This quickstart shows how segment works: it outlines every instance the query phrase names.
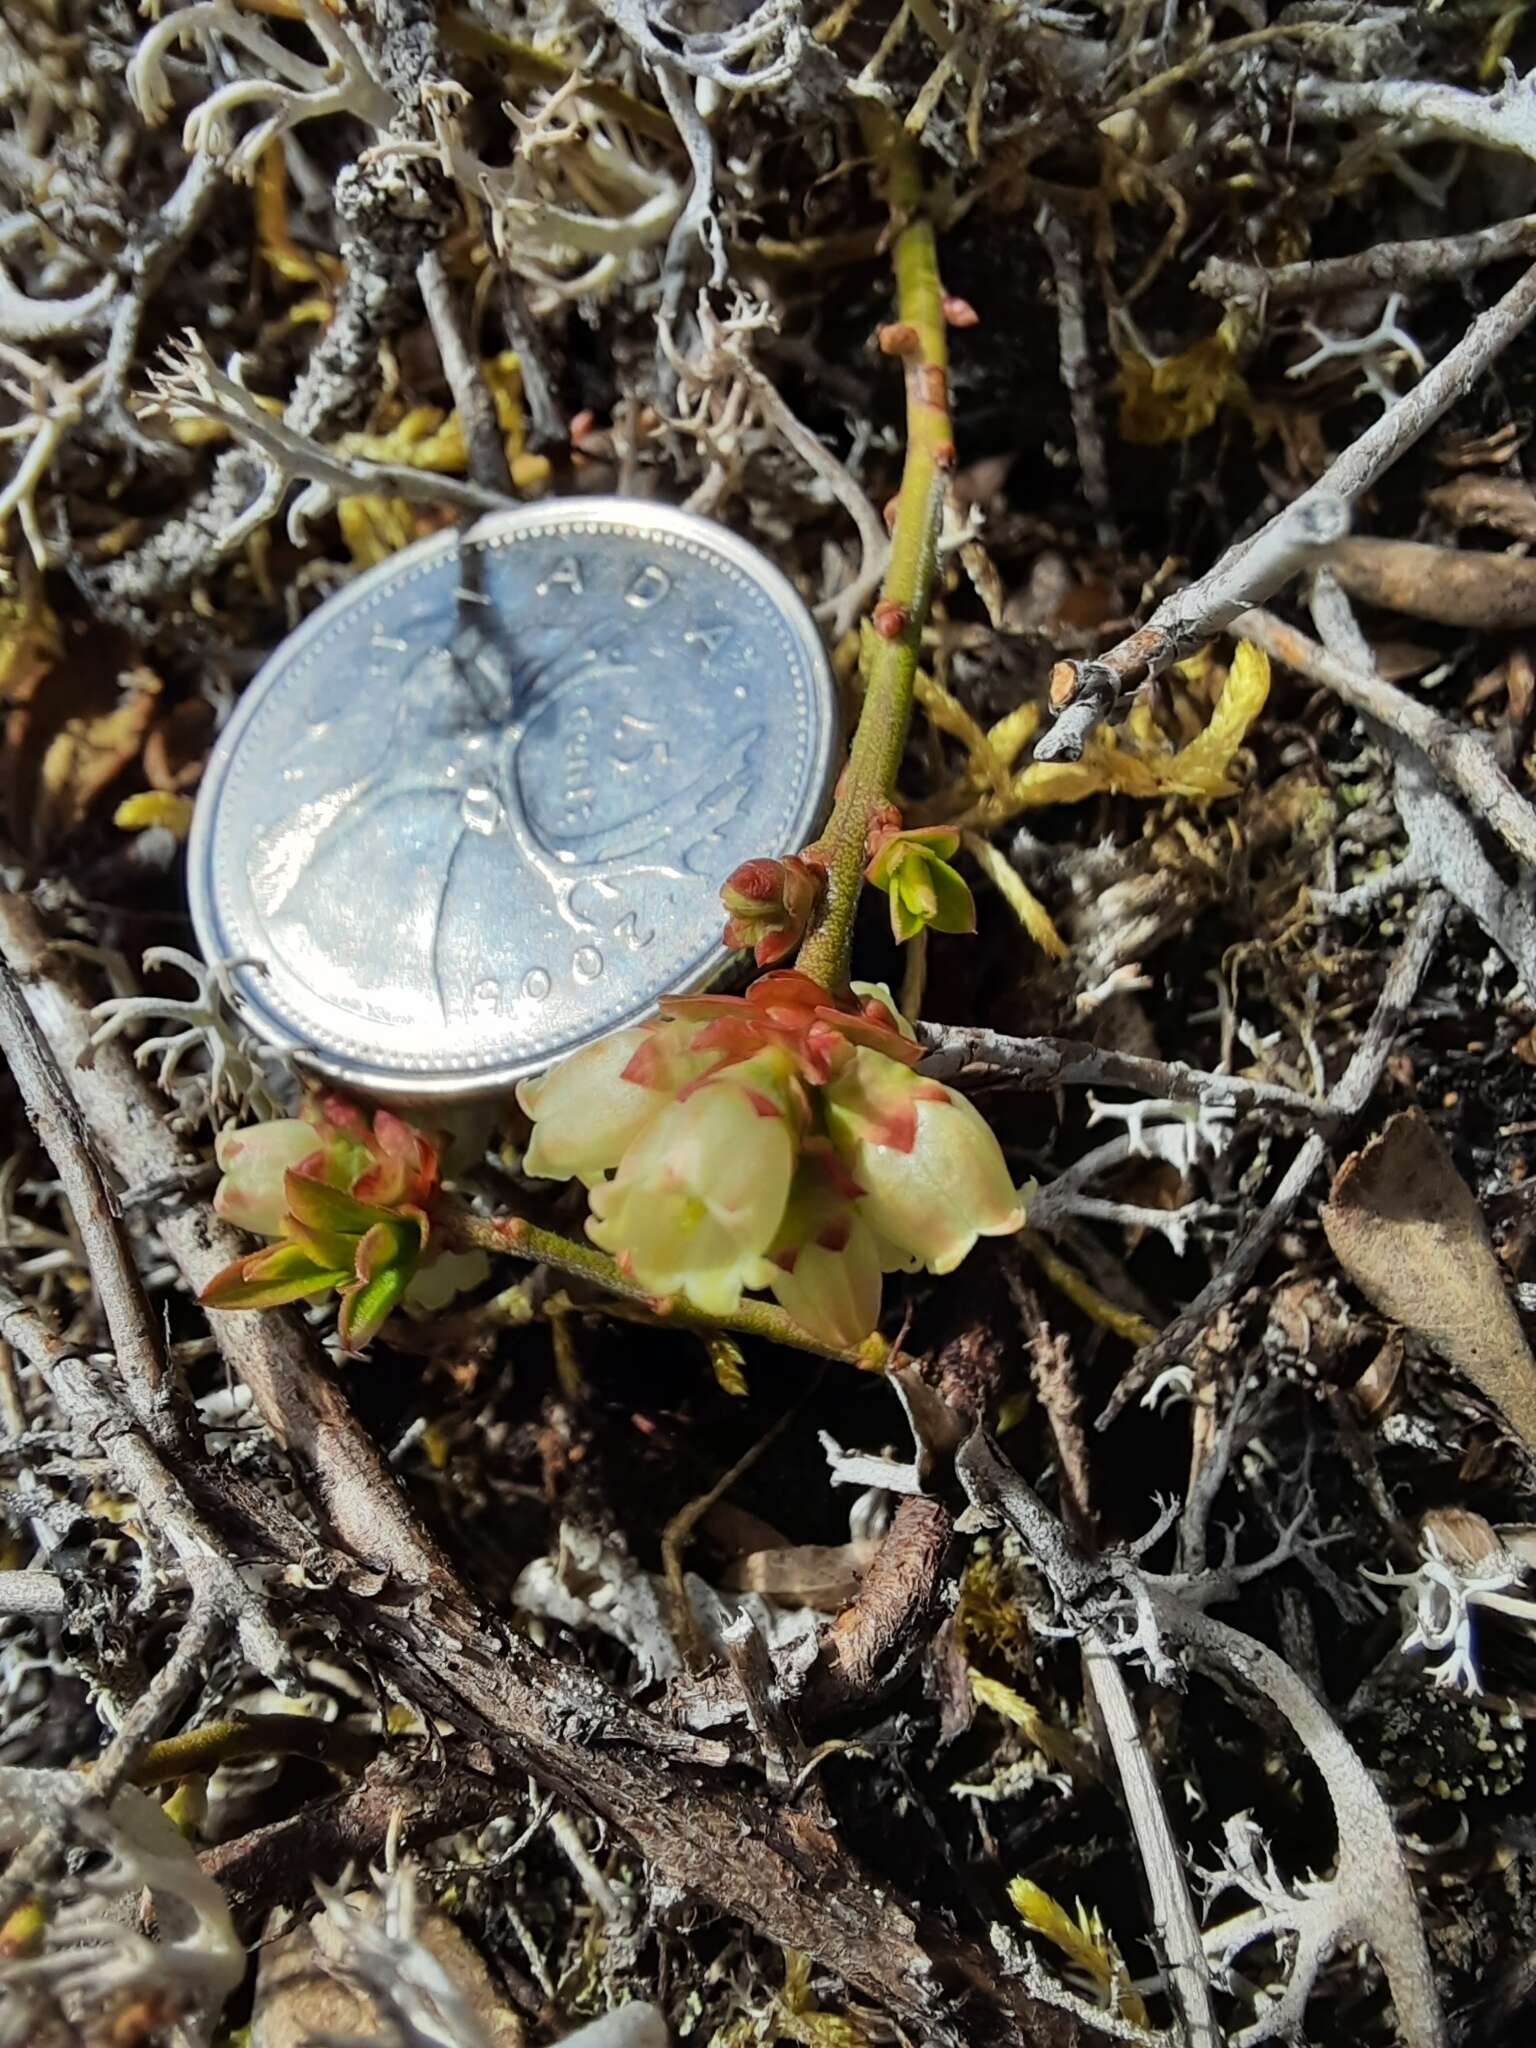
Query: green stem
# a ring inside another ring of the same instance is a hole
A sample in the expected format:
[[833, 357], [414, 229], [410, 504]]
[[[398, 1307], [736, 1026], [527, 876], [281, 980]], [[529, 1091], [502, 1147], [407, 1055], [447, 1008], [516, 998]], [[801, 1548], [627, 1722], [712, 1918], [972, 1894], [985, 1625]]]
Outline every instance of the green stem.
[[[569, 83], [577, 67], [551, 52], [487, 28], [458, 12], [443, 22], [443, 44], [480, 60], [504, 65], [510, 76], [521, 82], [555, 90]], [[675, 125], [663, 111], [609, 83], [583, 78], [577, 95], [651, 139], [678, 149], [680, 141]]]
[[494, 1255], [523, 1258], [583, 1280], [609, 1294], [639, 1305], [665, 1325], [706, 1332], [728, 1330], [866, 1369], [880, 1369], [889, 1349], [876, 1332], [852, 1349], [823, 1345], [776, 1305], [745, 1299], [731, 1316], [710, 1316], [679, 1295], [658, 1298], [626, 1275], [612, 1258], [593, 1248], [515, 1216], [483, 1217], [444, 1198], [433, 1207], [433, 1223], [447, 1242], [457, 1249], [479, 1249]]
[[296, 1714], [234, 1715], [150, 1745], [132, 1771], [132, 1781], [141, 1787], [151, 1787], [186, 1777], [211, 1775], [220, 1765], [237, 1760], [289, 1754], [306, 1756], [341, 1770], [359, 1770], [369, 1762], [379, 1747], [375, 1738], [354, 1729]]
[[836, 994], [846, 989], [850, 968], [853, 925], [863, 881], [870, 825], [894, 795], [911, 716], [920, 645], [931, 602], [945, 489], [955, 458], [948, 398], [944, 302], [932, 222], [921, 211], [924, 195], [916, 147], [888, 110], [865, 102], [860, 108], [867, 144], [884, 176], [887, 201], [896, 231], [893, 256], [897, 290], [897, 322], [882, 332], [882, 346], [901, 355], [906, 375], [907, 449], [886, 577], [861, 656], [866, 679], [863, 706], [833, 813], [819, 846], [829, 877], [819, 913], [799, 953], [798, 968]]

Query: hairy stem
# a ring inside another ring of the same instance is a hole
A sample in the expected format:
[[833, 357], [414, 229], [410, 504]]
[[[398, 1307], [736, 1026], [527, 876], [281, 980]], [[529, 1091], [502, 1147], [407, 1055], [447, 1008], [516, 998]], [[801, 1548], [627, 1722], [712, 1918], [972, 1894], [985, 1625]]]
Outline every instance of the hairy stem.
[[881, 332], [881, 348], [901, 356], [906, 376], [907, 450], [883, 592], [865, 636], [863, 707], [833, 813], [820, 845], [829, 877], [819, 916], [799, 953], [799, 968], [836, 994], [847, 985], [855, 914], [862, 887], [870, 824], [892, 799], [910, 721], [921, 638], [930, 606], [945, 488], [955, 458], [949, 407], [944, 303], [932, 221], [922, 212], [923, 190], [916, 149], [901, 127], [884, 109], [864, 103], [865, 139], [885, 180], [887, 200], [896, 232], [893, 255], [897, 287], [897, 322]]
[[444, 1201], [435, 1206], [433, 1220], [447, 1242], [459, 1249], [479, 1249], [491, 1254], [523, 1258], [586, 1281], [609, 1294], [640, 1305], [670, 1326], [705, 1331], [733, 1331], [867, 1369], [878, 1369], [886, 1363], [887, 1347], [877, 1333], [851, 1349], [821, 1344], [779, 1307], [745, 1299], [731, 1316], [710, 1316], [679, 1295], [658, 1298], [629, 1276], [605, 1253], [515, 1216], [483, 1217], [460, 1205]]

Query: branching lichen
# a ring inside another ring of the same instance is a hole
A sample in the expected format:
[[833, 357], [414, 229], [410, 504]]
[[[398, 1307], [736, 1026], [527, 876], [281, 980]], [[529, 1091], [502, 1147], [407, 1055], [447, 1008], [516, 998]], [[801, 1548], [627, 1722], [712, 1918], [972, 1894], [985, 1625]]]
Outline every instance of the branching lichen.
[[[213, 92], [187, 118], [182, 141], [189, 155], [204, 153], [225, 166], [230, 176], [249, 181], [269, 143], [308, 120], [348, 113], [377, 130], [387, 129], [399, 111], [397, 102], [381, 84], [343, 20], [321, 0], [295, 0], [297, 10], [324, 55], [323, 64], [300, 57], [234, 0], [196, 0], [163, 16], [144, 37], [128, 69], [128, 87], [146, 122], [163, 121], [176, 98], [165, 60], [176, 43], [226, 40], [263, 68], [266, 75], [237, 79]], [[231, 116], [256, 105], [272, 105], [276, 109], [237, 138]]]
[[[206, 963], [177, 948], [160, 946], [147, 949], [142, 963], [146, 974], [172, 967], [192, 981], [196, 992], [190, 999], [143, 994], [109, 997], [96, 1006], [93, 1049], [143, 1025], [174, 1026], [141, 1041], [134, 1050], [135, 1063], [143, 1067], [158, 1058], [157, 1085], [177, 1098], [191, 1116], [258, 1120], [279, 1115], [273, 1072], [278, 1059], [258, 1046], [234, 1017], [230, 963]], [[187, 1061], [200, 1057], [203, 1071], [186, 1074]]]
[[[245, 1974], [246, 1957], [220, 1888], [200, 1870], [195, 1851], [150, 1798], [130, 1785], [120, 1789], [105, 1808], [92, 1796], [89, 1780], [71, 1772], [0, 1768], [0, 1849], [14, 1853], [39, 1829], [63, 1824], [71, 1836], [100, 1857], [87, 1876], [47, 1899], [41, 1945], [36, 1954], [0, 1961], [0, 2040], [9, 2048], [28, 2048], [50, 1999], [80, 2017], [112, 2009], [140, 1991], [168, 1994], [183, 2008], [183, 2023], [196, 2043], [210, 2040], [225, 1999]], [[152, 1940], [133, 1925], [132, 1913], [145, 1893], [152, 1908], [157, 1938]]]

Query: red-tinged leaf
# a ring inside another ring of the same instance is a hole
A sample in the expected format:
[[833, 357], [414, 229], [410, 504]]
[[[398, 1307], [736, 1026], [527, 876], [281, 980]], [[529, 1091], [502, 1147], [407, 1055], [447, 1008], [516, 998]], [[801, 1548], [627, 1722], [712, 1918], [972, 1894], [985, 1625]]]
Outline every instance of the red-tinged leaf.
[[305, 1163], [305, 1171], [315, 1180], [349, 1192], [374, 1162], [368, 1122], [362, 1111], [338, 1095], [323, 1095], [310, 1098], [301, 1114], [316, 1129], [318, 1148], [315, 1164]]
[[354, 1256], [354, 1271], [359, 1280], [370, 1280], [389, 1266], [401, 1266], [414, 1273], [420, 1252], [420, 1240], [408, 1225], [400, 1225], [391, 1218], [387, 1223], [378, 1223], [358, 1239]]
[[258, 1309], [277, 1306], [328, 1290], [352, 1278], [349, 1270], [318, 1266], [300, 1247], [284, 1242], [237, 1260], [214, 1276], [204, 1288], [199, 1299], [207, 1307], [224, 1310]]
[[363, 1202], [345, 1191], [291, 1170], [285, 1177], [286, 1206], [289, 1214], [303, 1229], [358, 1237], [389, 1217], [387, 1212]]
[[388, 1265], [343, 1290], [338, 1330], [343, 1345], [349, 1350], [361, 1350], [371, 1341], [407, 1290], [415, 1263], [414, 1258], [406, 1263]]
[[360, 1107], [341, 1094], [327, 1091], [313, 1098], [307, 1114], [327, 1136], [343, 1138], [363, 1148], [368, 1149], [369, 1129], [367, 1117]]
[[726, 879], [719, 891], [722, 904], [733, 917], [755, 918], [781, 910], [784, 906], [786, 871], [783, 863], [773, 858], [755, 857], [740, 864]]
[[358, 1238], [354, 1235], [313, 1229], [298, 1222], [290, 1216], [287, 1220], [287, 1234], [283, 1242], [296, 1246], [318, 1267], [350, 1273], [353, 1269]]
[[[669, 998], [660, 1005], [664, 1017], [695, 1022], [701, 1027], [692, 1042], [693, 1050], [720, 1054], [718, 1072], [772, 1045], [792, 1055], [804, 1080], [815, 1086], [825, 1086], [848, 1061], [851, 1045], [863, 1045], [906, 1067], [918, 1064], [925, 1051], [888, 1024], [849, 1003], [846, 1007], [835, 1004], [819, 985], [794, 969], [781, 969], [759, 976], [744, 997], [713, 996]], [[644, 1079], [638, 1071], [629, 1077]]]
[[354, 1257], [354, 1271], [358, 1280], [366, 1283], [382, 1271], [400, 1262], [404, 1251], [399, 1234], [390, 1223], [381, 1223], [374, 1226], [356, 1242]]
[[838, 1027], [845, 1037], [854, 1043], [878, 1052], [904, 1066], [915, 1067], [926, 1055], [926, 1047], [906, 1038], [898, 1031], [864, 1015], [839, 1020]]
[[413, 1126], [387, 1110], [379, 1110], [374, 1118], [370, 1166], [355, 1183], [354, 1192], [361, 1200], [391, 1209], [407, 1202], [418, 1205], [429, 1198], [438, 1180], [438, 1148]]

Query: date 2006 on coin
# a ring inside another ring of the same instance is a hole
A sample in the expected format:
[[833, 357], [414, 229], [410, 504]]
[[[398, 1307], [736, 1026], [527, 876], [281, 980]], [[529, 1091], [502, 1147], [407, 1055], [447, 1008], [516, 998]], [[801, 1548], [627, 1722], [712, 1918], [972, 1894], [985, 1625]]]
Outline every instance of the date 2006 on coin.
[[814, 835], [827, 799], [837, 728], [834, 686], [818, 634], [792, 588], [760, 554], [722, 528], [670, 508], [608, 500], [551, 502], [509, 511], [405, 549], [327, 602], [263, 667], [219, 741], [200, 795], [188, 862], [193, 915], [206, 954], [234, 961], [236, 997], [251, 1026], [332, 1079], [403, 1098], [490, 1092], [650, 1010], [665, 992], [701, 985], [721, 964], [719, 881], [752, 853], [793, 849]]

